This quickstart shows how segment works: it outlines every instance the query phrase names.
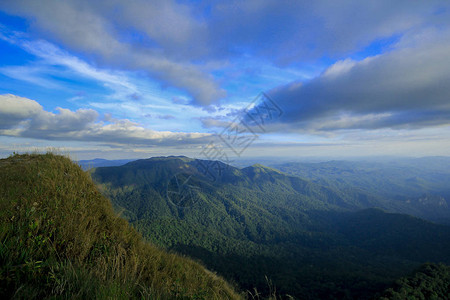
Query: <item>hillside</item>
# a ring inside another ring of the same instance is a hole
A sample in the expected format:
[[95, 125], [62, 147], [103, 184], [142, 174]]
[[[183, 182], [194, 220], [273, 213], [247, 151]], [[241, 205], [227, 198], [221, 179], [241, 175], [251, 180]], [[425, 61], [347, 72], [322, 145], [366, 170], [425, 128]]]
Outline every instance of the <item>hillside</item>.
[[68, 158], [51, 154], [44, 155], [16, 155], [0, 160], [0, 294], [2, 298], [31, 299], [53, 298], [104, 299], [113, 297], [123, 299], [138, 298], [165, 299], [169, 298], [184, 299], [240, 299], [240, 295], [235, 292], [229, 284], [197, 263], [175, 254], [170, 254], [143, 241], [140, 235], [124, 220], [116, 216], [109, 201], [97, 191], [88, 174], [84, 172]]
[[412, 274], [406, 277], [398, 279], [393, 286], [385, 291], [380, 299], [381, 300], [392, 300], [415, 299], [450, 299], [450, 267], [442, 264], [430, 264], [428, 263], [423, 265], [412, 273]]
[[450, 224], [450, 189], [448, 183], [450, 181], [449, 158], [441, 157], [430, 157], [426, 158], [408, 158], [377, 161], [332, 161], [316, 163], [303, 163], [299, 162], [281, 163], [274, 163], [270, 165], [291, 175], [298, 176], [327, 187], [342, 190], [357, 190], [384, 203], [384, 208], [399, 212], [413, 215], [436, 222]]
[[198, 259], [227, 279], [236, 282], [241, 288], [250, 290], [254, 287], [268, 294], [266, 279], [267, 275], [282, 296], [291, 295], [301, 299], [368, 299], [391, 284], [396, 278], [406, 275], [422, 263], [429, 261], [450, 263], [450, 228], [405, 215], [388, 213], [373, 207], [382, 207], [386, 202], [354, 189], [343, 190], [313, 182], [260, 165], [255, 165], [240, 169], [217, 162], [190, 159], [186, 157], [158, 157], [129, 163], [119, 167], [98, 168], [92, 171], [92, 176], [102, 192], [110, 198], [116, 210], [125, 217], [149, 240], [158, 245]]

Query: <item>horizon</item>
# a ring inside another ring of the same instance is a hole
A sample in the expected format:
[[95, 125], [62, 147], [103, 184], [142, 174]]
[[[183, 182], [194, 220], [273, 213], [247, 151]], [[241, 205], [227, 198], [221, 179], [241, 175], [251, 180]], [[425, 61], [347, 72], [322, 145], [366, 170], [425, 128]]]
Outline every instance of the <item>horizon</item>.
[[164, 155], [172, 155], [224, 161], [266, 159], [285, 159], [309, 160], [329, 158], [341, 160], [388, 157], [449, 157], [450, 140], [450, 66], [444, 62], [450, 61], [450, 3], [435, 1], [357, 3], [326, 1], [318, 3], [281, 1], [232, 1], [225, 3], [186, 1], [83, 1], [48, 1], [41, 3], [26, 0], [0, 2], [0, 159], [16, 152], [43, 152], [53, 147], [79, 160], [104, 159], [139, 159]]
[[[400, 161], [414, 161], [426, 159], [448, 159], [450, 162], [450, 156], [425, 156], [421, 157], [401, 156], [371, 156], [349, 157], [283, 157], [280, 161], [280, 157], [274, 157], [262, 156], [260, 157], [256, 157], [236, 158], [232, 161], [228, 162], [219, 160], [216, 160], [236, 167], [249, 166], [256, 164], [260, 164], [264, 165], [268, 163], [271, 164], [275, 162], [278, 164], [299, 163], [311, 164], [335, 162], [360, 162], [381, 163], [392, 162], [393, 160]], [[208, 160], [201, 157], [193, 157], [182, 155], [169, 155], [165, 156], [156, 156], [136, 158], [130, 158], [108, 159], [98, 157], [90, 159], [74, 159], [71, 157], [75, 162], [90, 163], [88, 162], [99, 161], [112, 162], [145, 160], [157, 158], [187, 158], [195, 160]]]
[[[427, 155], [423, 156], [403, 155], [363, 155], [353, 156], [349, 155], [345, 156], [334, 156], [330, 155], [316, 156], [312, 155], [306, 156], [273, 156], [262, 155], [258, 156], [239, 156], [234, 157], [228, 161], [253, 161], [276, 160], [284, 162], [313, 162], [346, 161], [386, 161], [398, 159], [407, 160], [416, 160], [432, 158], [439, 158], [450, 159], [450, 155]], [[0, 159], [4, 159], [16, 154], [39, 154], [52, 153], [69, 157], [74, 161], [86, 161], [103, 160], [107, 161], [136, 160], [142, 160], [154, 158], [184, 157], [193, 159], [214, 160], [220, 161], [227, 163], [225, 159], [209, 159], [200, 155], [193, 153], [193, 155], [175, 154], [169, 154], [165, 155], [161, 154], [157, 154], [149, 156], [127, 156], [111, 157], [105, 156], [101, 157], [91, 153], [82, 154], [80, 158], [80, 153], [72, 153], [62, 148], [43, 148], [39, 149], [35, 147], [28, 150], [20, 151], [15, 150], [8, 152], [0, 153]]]

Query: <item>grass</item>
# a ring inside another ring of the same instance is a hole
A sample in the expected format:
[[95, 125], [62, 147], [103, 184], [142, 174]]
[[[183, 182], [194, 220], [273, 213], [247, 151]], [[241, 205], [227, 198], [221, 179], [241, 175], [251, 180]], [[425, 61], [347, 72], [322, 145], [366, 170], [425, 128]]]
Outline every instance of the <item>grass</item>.
[[187, 258], [161, 250], [143, 241], [142, 237], [124, 220], [115, 215], [108, 199], [102, 196], [93, 183], [89, 175], [67, 157], [47, 153], [16, 155], [0, 160], [0, 294], [2, 298], [27, 299], [38, 298], [69, 299], [239, 299], [243, 297], [221, 278], [205, 269], [202, 265]]

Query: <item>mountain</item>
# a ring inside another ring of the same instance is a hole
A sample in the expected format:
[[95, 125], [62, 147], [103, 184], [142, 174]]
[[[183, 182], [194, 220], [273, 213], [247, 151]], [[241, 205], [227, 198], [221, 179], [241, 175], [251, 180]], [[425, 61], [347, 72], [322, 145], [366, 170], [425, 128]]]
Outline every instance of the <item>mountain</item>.
[[294, 162], [277, 164], [275, 163], [270, 165], [291, 175], [295, 175], [325, 186], [341, 190], [356, 190], [391, 205], [384, 207], [393, 211], [414, 215], [432, 221], [450, 225], [450, 188], [448, 184], [450, 180], [450, 157], [427, 157], [425, 158], [409, 158], [374, 161], [332, 161], [316, 163], [306, 163]]
[[97, 158], [96, 159], [88, 160], [79, 160], [75, 163], [77, 163], [81, 166], [83, 170], [87, 170], [92, 168], [101, 167], [116, 166], [120, 166], [132, 161], [134, 161], [130, 159], [112, 160], [110, 160], [109, 160]]
[[396, 206], [381, 197], [372, 196], [360, 189], [349, 187], [343, 188], [314, 182], [258, 164], [240, 169], [219, 162], [172, 156], [138, 160], [119, 167], [97, 168], [90, 172], [102, 193], [110, 198], [116, 210], [123, 216], [150, 241], [164, 248], [185, 254], [201, 261], [209, 268], [237, 284], [244, 290], [251, 290], [255, 287], [264, 294], [270, 294], [269, 288], [273, 283], [279, 295], [286, 297], [290, 295], [300, 299], [368, 299], [387, 287], [398, 277], [404, 276], [426, 261], [450, 263], [450, 227], [436, 224], [406, 215], [386, 212]]
[[380, 298], [380, 300], [391, 300], [414, 299], [449, 299], [450, 293], [450, 267], [442, 264], [432, 264], [428, 263], [423, 265], [408, 276], [397, 280], [393, 286], [386, 290]]
[[44, 155], [15, 155], [0, 161], [0, 294], [2, 299], [143, 299], [242, 299], [241, 295], [237, 294], [230, 285], [198, 263], [184, 257], [164, 251], [144, 241], [140, 235], [129, 224], [114, 213], [109, 200], [100, 194], [88, 174], [84, 172], [68, 158], [51, 154]]

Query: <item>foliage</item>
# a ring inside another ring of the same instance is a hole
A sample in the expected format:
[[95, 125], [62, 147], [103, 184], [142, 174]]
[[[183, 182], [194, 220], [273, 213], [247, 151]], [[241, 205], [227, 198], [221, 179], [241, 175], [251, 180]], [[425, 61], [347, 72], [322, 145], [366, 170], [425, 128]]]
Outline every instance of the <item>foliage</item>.
[[411, 275], [409, 277], [401, 278], [395, 282], [394, 286], [386, 290], [380, 300], [400, 300], [404, 299], [419, 300], [427, 300], [450, 299], [450, 267], [442, 264], [432, 264], [428, 263], [423, 265]]
[[[407, 216], [387, 213], [379, 209], [359, 210], [382, 205], [377, 199], [360, 193], [327, 187], [259, 165], [241, 169], [223, 165], [214, 180], [203, 173], [198, 161], [184, 157], [169, 157], [135, 161], [120, 167], [100, 168], [92, 171], [93, 178], [98, 184], [102, 192], [110, 198], [117, 211], [129, 220], [147, 239], [160, 246], [197, 259], [229, 280], [237, 283], [243, 289], [251, 291], [256, 287], [260, 294], [267, 296], [271, 294], [266, 279], [266, 275], [277, 289], [277, 295], [285, 297], [291, 295], [301, 299], [362, 299], [372, 297], [376, 292], [385, 288], [395, 279], [406, 274], [425, 261], [443, 261], [449, 263], [450, 227], [435, 224]], [[169, 200], [166, 193], [171, 176], [181, 172], [192, 173], [191, 183], [197, 187], [195, 191], [196, 202], [191, 207], [178, 207]], [[213, 164], [204, 160], [202, 164]]]

